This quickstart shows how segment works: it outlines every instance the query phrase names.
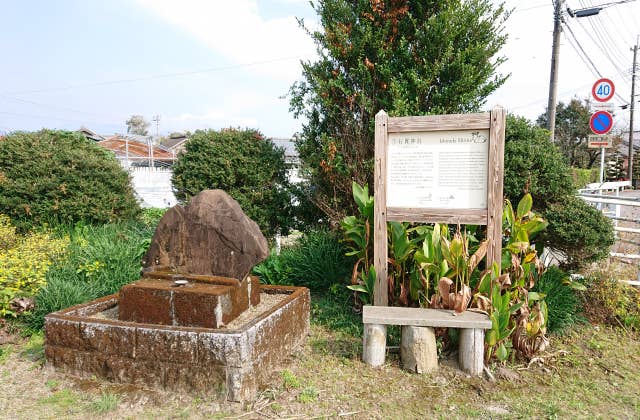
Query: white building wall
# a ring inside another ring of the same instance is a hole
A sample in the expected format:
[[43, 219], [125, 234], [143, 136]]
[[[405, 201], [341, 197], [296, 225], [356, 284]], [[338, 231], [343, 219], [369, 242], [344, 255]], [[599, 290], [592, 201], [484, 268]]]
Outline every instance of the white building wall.
[[131, 176], [134, 189], [141, 201], [141, 207], [147, 207], [166, 208], [171, 207], [177, 204], [177, 200], [174, 195], [172, 190], [171, 181], [172, 171], [164, 168], [132, 167], [129, 170]]

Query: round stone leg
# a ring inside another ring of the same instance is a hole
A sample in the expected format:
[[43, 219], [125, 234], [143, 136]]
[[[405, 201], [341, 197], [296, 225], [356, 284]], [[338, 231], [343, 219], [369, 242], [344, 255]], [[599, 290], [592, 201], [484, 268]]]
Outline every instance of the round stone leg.
[[363, 345], [363, 361], [367, 364], [373, 367], [378, 367], [383, 365], [385, 361], [386, 345], [386, 332], [387, 328], [386, 325], [372, 324], [364, 324]]
[[436, 341], [434, 329], [429, 327], [402, 326], [401, 349], [401, 358], [404, 369], [418, 373], [428, 373], [436, 370], [438, 366]]

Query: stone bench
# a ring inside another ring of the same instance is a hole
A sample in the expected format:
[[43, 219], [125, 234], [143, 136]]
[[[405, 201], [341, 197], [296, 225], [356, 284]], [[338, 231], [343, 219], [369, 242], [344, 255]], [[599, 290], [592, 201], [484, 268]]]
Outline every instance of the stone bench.
[[367, 306], [363, 307], [364, 334], [363, 339], [363, 361], [369, 365], [375, 367], [383, 365], [385, 361], [386, 345], [386, 325], [402, 325], [402, 333], [401, 358], [405, 369], [425, 373], [437, 368], [437, 354], [434, 327], [460, 328], [459, 347], [459, 363], [462, 370], [472, 375], [478, 376], [482, 374], [484, 363], [484, 330], [491, 328], [492, 324], [488, 316], [484, 313], [469, 310], [458, 314], [451, 310], [377, 306]]

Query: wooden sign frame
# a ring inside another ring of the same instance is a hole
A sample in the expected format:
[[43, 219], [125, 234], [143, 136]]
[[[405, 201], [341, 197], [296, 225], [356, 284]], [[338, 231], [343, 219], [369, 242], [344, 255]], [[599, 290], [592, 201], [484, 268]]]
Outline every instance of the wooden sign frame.
[[[501, 255], [504, 157], [505, 115], [504, 108], [496, 107], [491, 112], [485, 113], [403, 117], [390, 118], [383, 109], [375, 116], [374, 229], [374, 264], [376, 271], [376, 278], [373, 303], [377, 306], [388, 306], [388, 268], [387, 221], [434, 223], [446, 223], [487, 225], [487, 238], [491, 242], [486, 256], [488, 264], [496, 262], [500, 265]], [[489, 130], [487, 188], [487, 209], [433, 208], [411, 208], [387, 207], [387, 167], [389, 140], [389, 133], [417, 133], [462, 130]]]

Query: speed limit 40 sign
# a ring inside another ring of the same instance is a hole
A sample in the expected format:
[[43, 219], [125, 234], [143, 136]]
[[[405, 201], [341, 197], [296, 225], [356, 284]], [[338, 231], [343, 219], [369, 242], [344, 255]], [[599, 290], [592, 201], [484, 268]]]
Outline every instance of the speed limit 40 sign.
[[595, 100], [599, 102], [606, 102], [610, 100], [613, 96], [615, 92], [615, 87], [613, 82], [609, 79], [605, 78], [601, 78], [595, 82], [592, 88], [592, 95]]

